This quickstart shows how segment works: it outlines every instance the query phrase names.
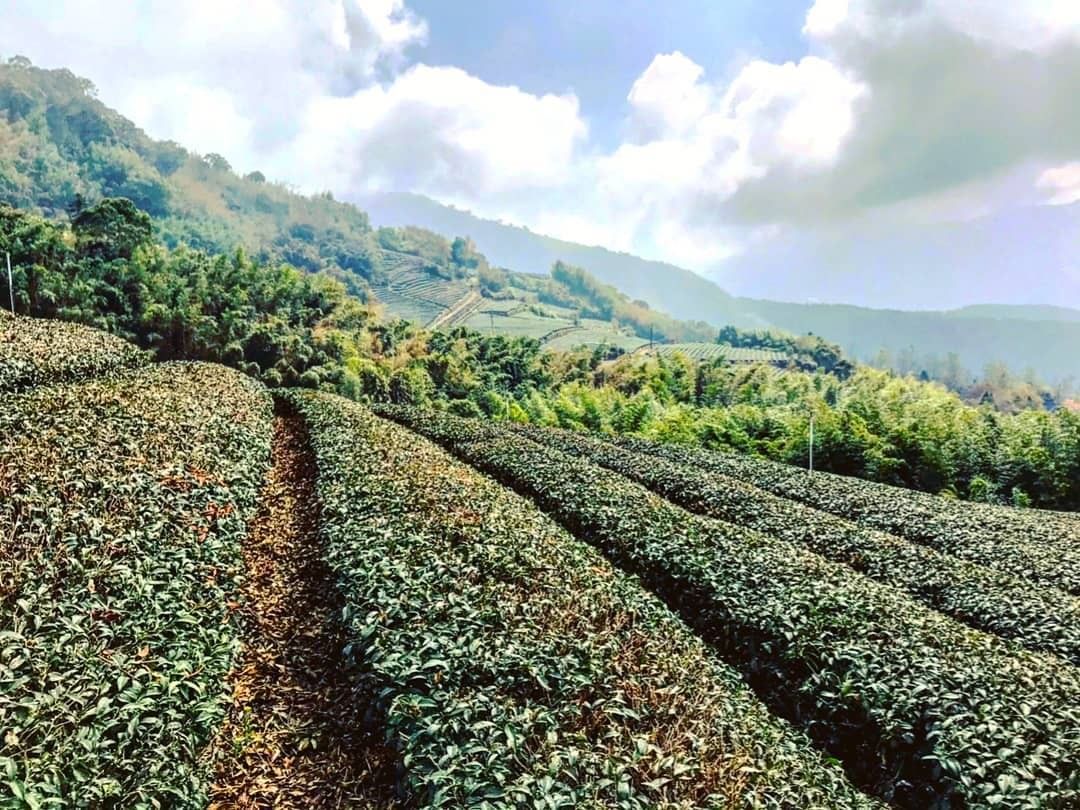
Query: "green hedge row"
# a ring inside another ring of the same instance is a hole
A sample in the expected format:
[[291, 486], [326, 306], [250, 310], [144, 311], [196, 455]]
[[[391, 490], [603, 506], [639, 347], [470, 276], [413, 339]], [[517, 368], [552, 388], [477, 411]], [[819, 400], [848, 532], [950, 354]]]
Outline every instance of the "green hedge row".
[[974, 627], [1011, 639], [1030, 649], [1054, 654], [1080, 665], [1080, 600], [1062, 591], [1033, 585], [1026, 580], [969, 562], [770, 493], [730, 477], [628, 450], [580, 433], [525, 425], [515, 428], [525, 436], [552, 448], [581, 456], [632, 479], [689, 510], [750, 528], [806, 547], [824, 557], [845, 564], [875, 580], [900, 589], [937, 610]]
[[811, 476], [806, 470], [774, 462], [731, 453], [715, 452], [621, 436], [615, 441], [622, 447], [743, 480], [766, 491], [910, 540], [966, 560], [1024, 578], [1032, 582], [1080, 595], [1080, 522], [1074, 514], [966, 502], [849, 477], [817, 472]]
[[145, 361], [143, 353], [126, 341], [90, 327], [53, 320], [34, 319], [0, 314], [0, 392], [14, 392], [41, 385], [90, 379], [112, 374], [122, 369], [142, 365]]
[[0, 663], [0, 807], [204, 808], [207, 770], [200, 756], [223, 714], [227, 674], [237, 641], [226, 607], [242, 563], [239, 546], [268, 462], [273, 403], [259, 385], [220, 366], [170, 364], [127, 375], [121, 380], [51, 387], [0, 397]]
[[594, 549], [574, 539], [527, 501], [457, 461], [431, 443], [353, 403], [326, 394], [289, 394], [308, 423], [318, 466], [318, 486], [328, 558], [345, 597], [351, 654], [379, 694], [377, 711], [404, 766], [402, 790], [423, 807], [626, 808], [677, 807], [845, 808], [875, 806], [810, 747], [808, 739], [768, 714], [732, 670], [712, 658], [687, 627], [634, 580], [613, 569]]
[[1076, 669], [1051, 657], [1015, 651], [996, 637], [963, 627], [901, 594], [794, 544], [689, 513], [609, 470], [540, 445], [508, 430], [494, 437], [489, 426], [443, 414], [397, 409], [394, 418], [453, 449], [462, 458], [532, 498], [574, 532], [598, 546], [620, 566], [635, 573], [674, 607], [734, 665], [776, 711], [802, 725], [820, 745], [842, 759], [856, 781], [899, 807], [1075, 807], [1080, 800], [1080, 677]]

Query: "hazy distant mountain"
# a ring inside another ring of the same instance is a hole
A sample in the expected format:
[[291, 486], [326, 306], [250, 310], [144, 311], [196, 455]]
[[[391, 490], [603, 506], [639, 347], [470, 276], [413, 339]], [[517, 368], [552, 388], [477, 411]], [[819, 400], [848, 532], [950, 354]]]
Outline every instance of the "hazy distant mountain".
[[[733, 258], [710, 277], [735, 295], [791, 301], [816, 301], [902, 309], [938, 310], [959, 308], [977, 304], [1021, 304], [1080, 308], [1080, 204], [1015, 208], [971, 221], [933, 224], [878, 223], [791, 234], [761, 243], [746, 254]], [[1051, 308], [1045, 314], [1057, 317]]]
[[1042, 305], [987, 305], [973, 305], [950, 311], [949, 314], [958, 317], [971, 317], [1043, 321], [1068, 321], [1073, 322], [1080, 321], [1080, 310], [1066, 307]]
[[[602, 280], [677, 317], [745, 327], [774, 327], [797, 333], [813, 332], [840, 344], [857, 359], [871, 360], [882, 350], [913, 353], [918, 361], [955, 352], [964, 366], [976, 372], [989, 362], [1001, 361], [1018, 370], [1030, 367], [1049, 380], [1080, 375], [1080, 310], [1037, 303], [1043, 301], [1072, 302], [1064, 276], [1058, 278], [1060, 289], [1048, 281], [1022, 277], [996, 285], [1025, 290], [1011, 299], [1025, 304], [975, 304], [945, 312], [945, 308], [963, 300], [958, 289], [946, 295], [925, 262], [907, 272], [896, 266], [898, 247], [876, 243], [884, 253], [876, 265], [868, 259], [863, 267], [890, 267], [874, 295], [869, 282], [843, 287], [843, 273], [822, 270], [814, 256], [800, 256], [791, 244], [769, 248], [779, 265], [818, 267], [810, 271], [773, 270], [773, 295], [778, 298], [800, 298], [779, 288], [781, 278], [812, 286], [813, 274], [821, 271], [824, 280], [816, 290], [823, 299], [884, 302], [877, 308], [847, 304], [794, 303], [735, 297], [719, 285], [685, 269], [624, 254], [555, 239], [475, 216], [415, 194], [394, 193], [369, 196], [355, 201], [368, 212], [374, 225], [416, 224], [439, 232], [472, 236], [492, 262], [526, 272], [545, 273], [557, 258], [584, 267]], [[1057, 250], [1063, 250], [1070, 233], [1065, 225], [1071, 212], [1063, 208], [1042, 211], [1061, 228]], [[988, 284], [972, 285], [968, 302], [984, 299]], [[871, 247], [852, 247], [847, 256], [852, 263], [857, 252], [869, 251]], [[990, 226], [986, 221], [972, 226], [981, 232]], [[903, 302], [922, 311], [900, 311]], [[925, 245], [917, 249], [928, 255], [932, 248]], [[997, 266], [1005, 268], [1009, 263], [1002, 257]], [[1044, 246], [1043, 257], [1053, 252]], [[1044, 297], [1032, 291], [1047, 290]]]

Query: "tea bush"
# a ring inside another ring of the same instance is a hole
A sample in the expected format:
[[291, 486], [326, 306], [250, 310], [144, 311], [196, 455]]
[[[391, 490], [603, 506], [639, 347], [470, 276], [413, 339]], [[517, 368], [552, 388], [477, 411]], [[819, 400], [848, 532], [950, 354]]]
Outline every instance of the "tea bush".
[[309, 424], [318, 467], [318, 484], [328, 558], [346, 599], [351, 654], [378, 691], [378, 710], [404, 766], [403, 788], [422, 806], [508, 808], [796, 807], [841, 808], [875, 806], [848, 784], [839, 768], [811, 750], [807, 738], [770, 716], [730, 669], [714, 659], [686, 627], [634, 579], [613, 568], [593, 549], [570, 536], [528, 502], [412, 433], [338, 397], [311, 393], [289, 395]]
[[618, 445], [704, 470], [731, 476], [772, 493], [926, 545], [943, 552], [1044, 585], [1080, 595], [1080, 520], [1073, 514], [967, 502], [848, 477], [819, 472], [809, 475], [805, 469], [735, 454], [710, 451], [631, 438], [617, 438]]
[[22, 390], [39, 385], [101, 377], [145, 362], [142, 354], [137, 348], [121, 339], [90, 327], [58, 321], [13, 317], [5, 313], [0, 315], [0, 392]]
[[222, 715], [226, 676], [236, 644], [228, 607], [240, 568], [239, 546], [268, 461], [272, 403], [262, 387], [234, 371], [202, 364], [169, 364], [126, 375], [123, 379], [51, 387], [0, 397], [0, 628], [0, 805], [7, 807], [188, 808], [205, 807], [205, 778], [199, 755]]
[[1080, 678], [1076, 669], [1051, 657], [1018, 651], [991, 635], [968, 629], [897, 592], [795, 545], [726, 523], [693, 515], [609, 470], [538, 444], [512, 432], [439, 413], [394, 409], [385, 411], [530, 498], [582, 538], [594, 544], [621, 567], [640, 576], [742, 673], [774, 710], [803, 726], [817, 743], [843, 760], [856, 781], [899, 807], [1074, 807], [1080, 800]]
[[846, 564], [864, 575], [907, 592], [935, 609], [972, 626], [1015, 641], [1030, 649], [1052, 653], [1080, 665], [1080, 600], [1058, 589], [1035, 586], [1020, 578], [943, 554], [930, 548], [782, 498], [730, 477], [632, 451], [580, 433], [521, 425], [515, 429], [535, 441], [561, 451], [578, 455], [632, 479], [691, 511], [725, 520], [804, 546], [829, 559]]

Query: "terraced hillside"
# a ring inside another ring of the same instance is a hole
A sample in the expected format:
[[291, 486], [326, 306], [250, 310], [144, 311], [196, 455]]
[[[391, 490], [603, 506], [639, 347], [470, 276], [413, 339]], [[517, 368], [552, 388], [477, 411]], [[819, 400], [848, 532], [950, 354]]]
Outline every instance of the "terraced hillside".
[[413, 255], [382, 251], [386, 268], [386, 281], [372, 286], [372, 290], [378, 300], [392, 316], [426, 325], [438, 320], [449, 310], [472, 293], [473, 288], [461, 281], [451, 281], [437, 277], [424, 269], [423, 261]]
[[714, 343], [672, 343], [655, 345], [653, 350], [659, 354], [668, 356], [680, 353], [692, 360], [703, 361], [725, 360], [726, 362], [739, 364], [770, 363], [774, 364], [787, 362], [790, 358], [783, 352], [764, 349], [755, 349], [731, 346]]
[[1080, 604], [1074, 581], [1080, 522], [1076, 515], [979, 507], [705, 451], [477, 420], [406, 408], [376, 409], [314, 391], [282, 391], [275, 402], [260, 384], [220, 366], [188, 362], [147, 366], [124, 344], [59, 324], [19, 319], [0, 323], [11, 338], [0, 357], [0, 380], [14, 380], [0, 398], [0, 807], [375, 808], [1068, 808], [1080, 806]]
[[567, 350], [583, 346], [613, 345], [630, 351], [648, 342], [605, 321], [577, 317], [577, 311], [547, 304], [538, 307], [535, 297], [521, 293], [520, 297], [497, 299], [484, 298], [479, 294], [474, 280], [449, 280], [429, 272], [420, 258], [412, 255], [383, 250], [385, 281], [372, 286], [372, 291], [389, 315], [436, 329], [446, 329], [462, 326], [487, 334], [534, 338], [550, 349]]

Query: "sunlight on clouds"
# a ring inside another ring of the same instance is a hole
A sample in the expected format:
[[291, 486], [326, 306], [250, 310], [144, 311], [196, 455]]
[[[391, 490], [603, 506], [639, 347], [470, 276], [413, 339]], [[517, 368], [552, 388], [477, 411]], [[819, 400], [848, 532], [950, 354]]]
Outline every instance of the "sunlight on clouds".
[[376, 190], [408, 187], [438, 194], [482, 195], [569, 183], [576, 145], [588, 135], [574, 95], [532, 95], [513, 87], [491, 85], [458, 69], [417, 65], [386, 84], [368, 87], [347, 98], [322, 98], [311, 102], [300, 138], [281, 157], [284, 164], [294, 152], [317, 162], [306, 167], [330, 184], [336, 176], [348, 180], [351, 190]]
[[752, 164], [765, 169], [780, 163], [811, 168], [828, 165], [834, 161], [854, 128], [856, 103], [868, 92], [866, 87], [850, 77], [831, 63], [816, 57], [807, 57], [797, 63], [776, 64], [762, 61], [752, 62], [741, 71], [729, 88], [724, 101], [724, 111], [739, 127]]
[[1047, 205], [1064, 205], [1080, 202], [1080, 162], [1074, 162], [1046, 170], [1041, 173], [1036, 182], [1036, 187], [1050, 195], [1044, 200]]

